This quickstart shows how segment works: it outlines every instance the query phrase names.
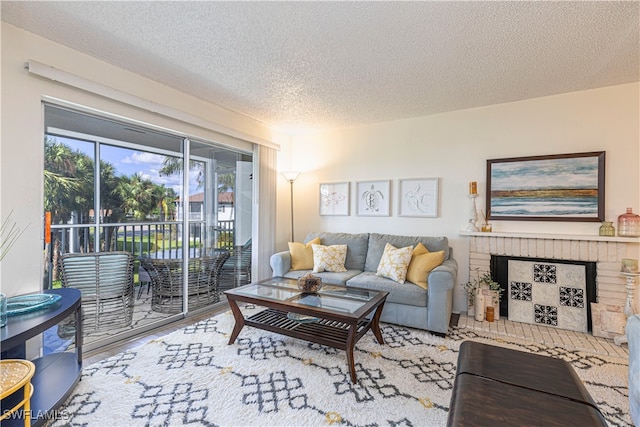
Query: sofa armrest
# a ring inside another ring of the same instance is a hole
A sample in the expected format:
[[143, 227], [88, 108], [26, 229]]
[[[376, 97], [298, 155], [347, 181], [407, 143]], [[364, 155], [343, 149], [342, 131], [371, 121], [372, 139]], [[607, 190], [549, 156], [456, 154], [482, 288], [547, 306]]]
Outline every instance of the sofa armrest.
[[446, 334], [448, 330], [452, 311], [453, 301], [453, 289], [457, 279], [457, 263], [454, 259], [449, 258], [440, 265], [432, 270], [428, 277], [428, 292], [427, 329], [433, 331]]
[[283, 277], [291, 268], [291, 256], [289, 251], [284, 251], [273, 254], [270, 259], [270, 265], [273, 272], [272, 277]]
[[434, 291], [443, 292], [452, 289], [456, 282], [458, 266], [456, 261], [451, 258], [445, 260], [442, 264], [435, 268], [429, 273], [428, 278], [429, 293], [431, 293], [432, 287]]

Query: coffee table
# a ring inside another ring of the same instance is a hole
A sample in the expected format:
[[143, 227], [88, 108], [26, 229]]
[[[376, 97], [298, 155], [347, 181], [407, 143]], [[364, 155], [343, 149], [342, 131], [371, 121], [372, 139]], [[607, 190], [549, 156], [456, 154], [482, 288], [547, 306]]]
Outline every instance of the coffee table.
[[[384, 344], [379, 325], [379, 321], [388, 292], [325, 284], [317, 294], [304, 294], [298, 289], [296, 280], [283, 278], [273, 278], [224, 291], [235, 319], [235, 325], [228, 343], [232, 345], [245, 325], [281, 334], [338, 349], [345, 350], [351, 381], [357, 383], [353, 354], [355, 343], [370, 329], [380, 344]], [[238, 301], [249, 303], [268, 308], [248, 317], [244, 316], [238, 306]]]

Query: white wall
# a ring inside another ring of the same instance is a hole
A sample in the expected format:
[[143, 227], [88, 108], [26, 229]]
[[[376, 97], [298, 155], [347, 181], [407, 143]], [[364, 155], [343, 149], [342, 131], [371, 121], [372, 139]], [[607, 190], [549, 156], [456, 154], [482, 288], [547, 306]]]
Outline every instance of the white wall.
[[[466, 195], [469, 181], [479, 181], [479, 206], [483, 205], [486, 159], [507, 157], [606, 150], [607, 154], [606, 217], [613, 220], [629, 206], [640, 212], [639, 87], [637, 83], [410, 119], [318, 133], [287, 135], [270, 130], [259, 123], [215, 105], [189, 96], [1, 22], [1, 66], [0, 221], [12, 210], [21, 225], [28, 225], [27, 231], [0, 265], [0, 287], [11, 296], [41, 289], [42, 256], [42, 228], [43, 96], [54, 97], [215, 141], [215, 135], [206, 130], [137, 109], [31, 75], [24, 68], [25, 61], [32, 59], [131, 94], [261, 138], [280, 143], [283, 149], [278, 156], [280, 170], [298, 169], [303, 173], [295, 183], [296, 240], [301, 240], [307, 232], [314, 230], [408, 234], [445, 235], [449, 238], [460, 267], [459, 284], [467, 280], [468, 241], [457, 233], [466, 226], [469, 204]], [[436, 218], [398, 218], [395, 202], [389, 218], [355, 217], [353, 197], [350, 217], [319, 217], [318, 212], [318, 183], [324, 182], [392, 179], [396, 190], [398, 178], [441, 177], [440, 217]], [[494, 223], [495, 230], [597, 234], [598, 223], [503, 222]], [[286, 250], [290, 232], [289, 183], [279, 176], [277, 244], [279, 250]]]
[[42, 97], [53, 97], [84, 106], [134, 119], [212, 141], [216, 141], [216, 134], [206, 129], [174, 120], [31, 75], [23, 68], [26, 60], [34, 60], [144, 99], [181, 111], [262, 139], [271, 138], [269, 129], [255, 121], [210, 103], [202, 101], [90, 57], [5, 23], [1, 23], [2, 62], [1, 67], [1, 108], [0, 183], [0, 220], [4, 220], [12, 209], [20, 226], [28, 226], [25, 233], [0, 265], [0, 287], [8, 296], [41, 290], [43, 255], [42, 225], [43, 185], [42, 180], [44, 127]]
[[[293, 135], [290, 143], [283, 143], [280, 170], [295, 169], [303, 172], [295, 183], [295, 238], [300, 242], [309, 231], [377, 232], [399, 234], [443, 235], [448, 237], [459, 266], [458, 284], [468, 281], [468, 239], [459, 235], [459, 230], [466, 228], [470, 204], [467, 195], [469, 181], [478, 181], [478, 207], [485, 207], [486, 159], [597, 151], [606, 151], [606, 218], [614, 221], [628, 206], [640, 212], [640, 139], [639, 84], [635, 83], [409, 119], [325, 132]], [[396, 192], [399, 178], [439, 177], [441, 181], [440, 194], [440, 214], [438, 218], [409, 218], [397, 216]], [[392, 179], [392, 216], [383, 218], [355, 217], [354, 185], [355, 181]], [[318, 183], [348, 181], [352, 182], [351, 215], [347, 217], [318, 216]], [[494, 231], [520, 231], [573, 234], [598, 234], [599, 222], [493, 221]], [[278, 250], [286, 250], [290, 227], [288, 182], [280, 178], [278, 204]], [[456, 289], [454, 311], [465, 310], [461, 289]]]

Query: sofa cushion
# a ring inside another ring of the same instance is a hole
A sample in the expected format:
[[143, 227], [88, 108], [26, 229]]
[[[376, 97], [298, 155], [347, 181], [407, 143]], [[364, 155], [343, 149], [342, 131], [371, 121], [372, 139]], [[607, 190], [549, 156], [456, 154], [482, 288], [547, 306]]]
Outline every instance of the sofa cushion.
[[423, 288], [427, 290], [428, 284], [428, 274], [436, 267], [442, 264], [444, 260], [444, 251], [418, 253], [417, 256], [415, 250], [409, 265], [406, 277], [407, 281]]
[[284, 274], [284, 277], [298, 280], [297, 279], [305, 275], [310, 273], [314, 276], [322, 278], [323, 284], [343, 285], [344, 286], [348, 280], [360, 274], [362, 272], [358, 270], [348, 270], [344, 272], [336, 273], [338, 272], [327, 272], [313, 273], [312, 270], [299, 270], [297, 271], [290, 271]]
[[369, 233], [356, 234], [344, 233], [318, 232], [308, 233], [305, 239], [305, 243], [316, 237], [320, 237], [322, 245], [331, 245], [346, 244], [348, 248], [345, 263], [346, 270], [358, 270], [363, 271], [367, 254]]
[[387, 242], [396, 247], [416, 246], [418, 243], [422, 243], [431, 252], [444, 251], [444, 259], [449, 259], [449, 252], [448, 239], [444, 237], [401, 236], [396, 235], [369, 233], [368, 248], [364, 268], [365, 271], [376, 272]]
[[345, 267], [345, 262], [347, 250], [347, 245], [334, 245], [328, 246], [316, 244], [312, 244], [313, 254], [313, 272], [315, 273], [324, 271], [335, 272], [344, 272], [348, 270]]
[[297, 242], [289, 242], [288, 244], [291, 257], [291, 270], [308, 270], [313, 268], [313, 262], [314, 264], [313, 255], [312, 244], [321, 244], [321, 238], [316, 238], [305, 244]]
[[380, 290], [389, 292], [386, 301], [392, 303], [396, 303], [406, 305], [427, 307], [427, 292], [426, 290], [411, 283], [407, 282], [400, 284], [390, 279], [378, 276], [372, 272], [364, 272], [346, 281], [347, 286], [351, 286], [375, 290]]
[[385, 248], [376, 272], [377, 276], [385, 277], [395, 281], [401, 284], [405, 282], [408, 266], [412, 259], [413, 247], [409, 246], [402, 248], [395, 248], [392, 244], [387, 244]]

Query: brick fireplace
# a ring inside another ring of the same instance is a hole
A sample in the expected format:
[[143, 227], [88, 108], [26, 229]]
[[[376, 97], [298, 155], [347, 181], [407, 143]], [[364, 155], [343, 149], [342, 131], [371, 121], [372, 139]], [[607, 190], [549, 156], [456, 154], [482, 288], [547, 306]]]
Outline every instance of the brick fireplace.
[[595, 297], [596, 303], [591, 304], [592, 335], [612, 338], [623, 333], [626, 319], [622, 311], [626, 300], [625, 278], [620, 274], [620, 259], [630, 257], [632, 245], [638, 245], [640, 239], [634, 238], [524, 233], [501, 233], [461, 232], [461, 235], [469, 236], [469, 276], [471, 280], [491, 270], [491, 261], [492, 255], [529, 258], [536, 259], [594, 262], [596, 266], [595, 271]]

